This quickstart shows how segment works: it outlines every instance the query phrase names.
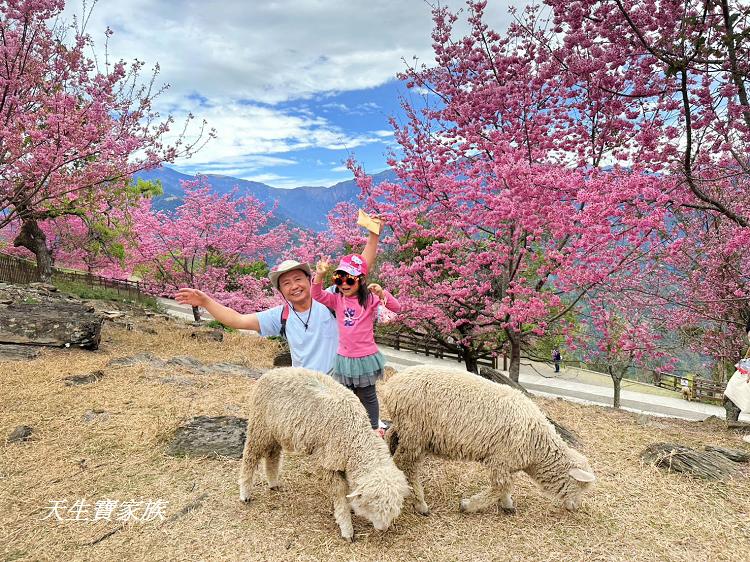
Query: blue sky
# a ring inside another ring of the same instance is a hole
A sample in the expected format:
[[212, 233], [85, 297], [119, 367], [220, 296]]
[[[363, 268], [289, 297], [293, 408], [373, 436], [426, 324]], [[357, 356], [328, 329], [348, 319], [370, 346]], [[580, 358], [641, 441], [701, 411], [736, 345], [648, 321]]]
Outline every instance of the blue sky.
[[[394, 141], [388, 117], [400, 118], [399, 95], [413, 95], [394, 76], [405, 67], [404, 60], [432, 61], [430, 7], [424, 0], [270, 0], [98, 0], [85, 29], [95, 39], [98, 58], [103, 58], [103, 32], [108, 26], [114, 33], [108, 45], [110, 59], [142, 60], [150, 70], [157, 62], [161, 70], [157, 81], [171, 86], [156, 102], [161, 114], [172, 114], [179, 125], [190, 112], [216, 130], [218, 136], [192, 159], [177, 162], [174, 167], [185, 173], [217, 173], [266, 183], [275, 187], [294, 187], [302, 185], [330, 185], [353, 177], [343, 164], [351, 153], [372, 173], [385, 169], [385, 154]], [[490, 1], [487, 11], [489, 23], [497, 29], [505, 29], [509, 20], [507, 0]], [[68, 2], [65, 16], [83, 13], [81, 4]], [[464, 5], [462, 0], [442, 0], [442, 4], [457, 9]]]

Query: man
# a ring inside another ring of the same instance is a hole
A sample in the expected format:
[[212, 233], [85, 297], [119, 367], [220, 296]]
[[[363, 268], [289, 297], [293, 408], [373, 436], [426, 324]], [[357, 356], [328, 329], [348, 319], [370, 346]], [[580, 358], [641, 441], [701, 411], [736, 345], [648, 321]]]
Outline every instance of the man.
[[552, 357], [555, 367], [555, 372], [558, 373], [560, 372], [561, 352], [560, 354], [559, 348], [555, 348], [552, 353]]
[[[282, 294], [289, 308], [284, 331], [290, 348], [293, 365], [307, 368], [326, 373], [330, 371], [338, 346], [338, 332], [335, 318], [329, 309], [311, 298], [311, 283], [312, 275], [309, 265], [291, 259], [282, 262], [268, 274], [271, 284]], [[200, 290], [182, 287], [175, 296], [178, 303], [203, 307], [218, 321], [228, 327], [258, 331], [263, 337], [281, 335], [283, 304], [257, 313], [242, 314], [217, 302]], [[362, 255], [370, 268], [374, 265], [379, 235], [371, 232]]]

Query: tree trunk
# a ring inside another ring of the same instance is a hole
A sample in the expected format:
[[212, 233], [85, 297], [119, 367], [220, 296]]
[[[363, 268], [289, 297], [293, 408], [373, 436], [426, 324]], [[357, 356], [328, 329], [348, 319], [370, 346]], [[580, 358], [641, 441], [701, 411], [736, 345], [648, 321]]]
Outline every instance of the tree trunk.
[[621, 404], [621, 383], [623, 376], [621, 373], [616, 373], [614, 369], [610, 366], [608, 366], [608, 370], [613, 382], [614, 390], [613, 403], [613, 407], [619, 409]]
[[510, 345], [510, 352], [509, 377], [515, 382], [519, 382], [521, 349], [521, 344], [520, 337], [516, 334], [512, 333], [508, 333], [508, 337]]
[[195, 322], [201, 322], [202, 319], [199, 307], [195, 306], [192, 306], [192, 311], [194, 318]]
[[729, 399], [725, 396], [723, 401], [723, 405], [725, 409], [727, 422], [737, 422], [739, 418], [741, 412], [739, 408]]
[[477, 374], [479, 373], [477, 358], [474, 352], [469, 348], [465, 346], [461, 346], [461, 349], [467, 371]]
[[23, 247], [35, 254], [36, 258], [40, 281], [48, 283], [52, 278], [52, 271], [53, 261], [52, 256], [47, 246], [46, 236], [40, 228], [36, 219], [23, 219], [22, 227], [14, 242], [14, 247]]

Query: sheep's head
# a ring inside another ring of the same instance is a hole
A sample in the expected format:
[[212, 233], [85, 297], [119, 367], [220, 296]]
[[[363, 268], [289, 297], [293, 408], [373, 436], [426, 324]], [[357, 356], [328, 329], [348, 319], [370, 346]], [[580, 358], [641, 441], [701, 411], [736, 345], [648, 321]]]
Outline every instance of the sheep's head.
[[592, 488], [596, 478], [585, 456], [570, 448], [566, 455], [569, 462], [569, 467], [562, 483], [562, 486], [557, 494], [561, 501], [563, 507], [569, 511], [573, 512], [579, 509], [584, 494]]
[[400, 514], [405, 497], [409, 494], [409, 486], [403, 474], [392, 462], [388, 465], [381, 466], [363, 475], [356, 483], [354, 491], [347, 496], [356, 515], [368, 519], [378, 531], [386, 531], [394, 519]]

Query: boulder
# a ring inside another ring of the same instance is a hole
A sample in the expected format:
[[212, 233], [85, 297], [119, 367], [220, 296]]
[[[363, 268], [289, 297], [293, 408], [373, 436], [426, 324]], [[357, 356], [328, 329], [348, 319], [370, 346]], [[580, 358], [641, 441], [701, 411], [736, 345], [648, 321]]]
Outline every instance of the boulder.
[[15, 428], [8, 437], [7, 440], [8, 444], [14, 443], [18, 443], [26, 441], [30, 439], [33, 432], [33, 427], [22, 425]]
[[77, 302], [52, 301], [45, 303], [16, 302], [0, 306], [0, 315], [4, 320], [0, 328], [0, 344], [17, 344], [59, 347], [78, 347], [93, 350], [98, 348], [101, 337], [102, 318], [93, 313], [92, 309]]
[[238, 459], [242, 458], [246, 431], [247, 419], [231, 416], [220, 416], [216, 417], [204, 416], [197, 416], [192, 418], [185, 424], [177, 429], [175, 436], [167, 450], [167, 454], [174, 456], [214, 456], [218, 455]]
[[39, 354], [39, 349], [33, 346], [9, 344], [0, 344], [0, 362], [5, 361], [22, 361], [36, 358]]
[[70, 376], [63, 379], [66, 386], [82, 385], [87, 384], [93, 383], [98, 381], [104, 377], [104, 371], [98, 370], [87, 374]]
[[708, 480], [726, 480], [734, 474], [738, 465], [723, 454], [712, 450], [708, 451], [699, 451], [683, 445], [670, 443], [652, 443], [640, 454], [643, 460], [669, 472], [678, 472], [691, 476]]

